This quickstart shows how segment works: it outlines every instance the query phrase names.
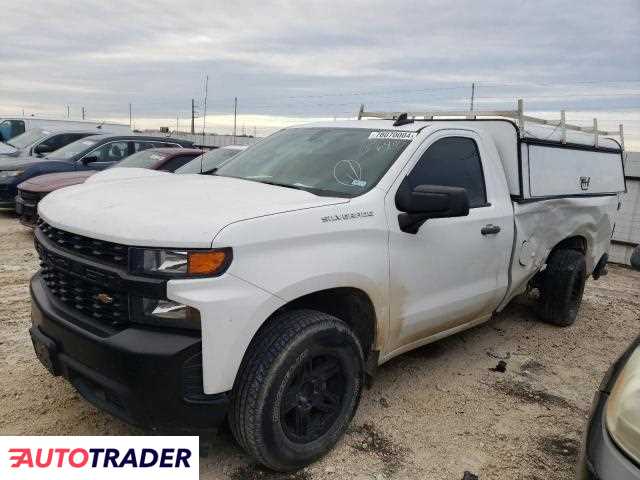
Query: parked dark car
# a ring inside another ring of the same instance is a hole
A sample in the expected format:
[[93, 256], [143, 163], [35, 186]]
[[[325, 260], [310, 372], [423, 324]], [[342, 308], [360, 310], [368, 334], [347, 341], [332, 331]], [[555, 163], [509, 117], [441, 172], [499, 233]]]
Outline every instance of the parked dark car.
[[86, 137], [96, 135], [95, 130], [79, 131], [49, 131], [45, 129], [36, 128], [28, 131], [11, 139], [3, 144], [4, 149], [0, 153], [0, 159], [5, 158], [27, 157], [31, 156], [36, 157], [41, 157], [49, 154], [69, 144]]
[[72, 143], [43, 158], [29, 157], [13, 159], [0, 159], [0, 208], [15, 208], [15, 200], [18, 185], [31, 178], [48, 173], [65, 172], [73, 172], [91, 170], [103, 170], [136, 152], [150, 148], [175, 147], [192, 148], [192, 142], [165, 137], [108, 135], [90, 136]]
[[[90, 176], [98, 172], [93, 170], [79, 171], [47, 174], [34, 177], [18, 185], [18, 193], [16, 199], [16, 212], [20, 217], [21, 223], [26, 226], [34, 227], [37, 220], [37, 204], [45, 196], [52, 191], [69, 186], [82, 183]], [[109, 168], [140, 168], [172, 172], [189, 163], [203, 154], [202, 150], [189, 148], [154, 148], [138, 152], [117, 163]]]

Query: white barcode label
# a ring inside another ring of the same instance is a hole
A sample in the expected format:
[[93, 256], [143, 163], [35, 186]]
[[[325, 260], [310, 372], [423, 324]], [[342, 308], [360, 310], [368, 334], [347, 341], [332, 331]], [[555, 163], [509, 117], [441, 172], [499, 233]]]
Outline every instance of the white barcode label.
[[405, 140], [410, 141], [417, 137], [417, 132], [397, 131], [379, 131], [377, 132], [372, 132], [369, 137], [369, 139], [380, 139], [401, 140]]

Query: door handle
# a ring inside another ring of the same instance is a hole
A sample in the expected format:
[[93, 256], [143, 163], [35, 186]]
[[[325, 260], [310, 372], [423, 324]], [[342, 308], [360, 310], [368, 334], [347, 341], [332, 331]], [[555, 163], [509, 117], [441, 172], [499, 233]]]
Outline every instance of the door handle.
[[489, 224], [482, 227], [481, 232], [482, 235], [487, 235], [496, 234], [500, 232], [501, 231], [501, 227], [497, 225]]

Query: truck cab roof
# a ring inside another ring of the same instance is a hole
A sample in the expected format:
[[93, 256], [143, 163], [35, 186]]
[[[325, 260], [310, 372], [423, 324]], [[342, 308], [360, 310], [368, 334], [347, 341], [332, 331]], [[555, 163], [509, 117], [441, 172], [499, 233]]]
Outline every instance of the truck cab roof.
[[294, 126], [288, 128], [348, 128], [371, 129], [389, 130], [398, 131], [417, 132], [430, 125], [427, 122], [419, 121], [398, 126], [394, 126], [395, 120], [388, 120], [382, 119], [380, 120], [352, 120], [330, 121], [326, 121], [303, 124]]

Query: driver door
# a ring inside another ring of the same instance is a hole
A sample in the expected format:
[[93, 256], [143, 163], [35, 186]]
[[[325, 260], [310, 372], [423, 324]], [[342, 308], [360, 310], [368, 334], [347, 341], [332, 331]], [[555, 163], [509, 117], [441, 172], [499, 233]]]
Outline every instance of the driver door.
[[[400, 353], [425, 343], [435, 335], [489, 317], [503, 296], [507, 286], [507, 270], [510, 257], [513, 226], [511, 205], [506, 196], [504, 173], [500, 178], [497, 165], [487, 162], [488, 155], [479, 137], [470, 131], [444, 130], [430, 136], [417, 151], [387, 194], [386, 208], [390, 231], [389, 238], [390, 264], [390, 309], [391, 327], [387, 351]], [[407, 175], [412, 188], [418, 185], [434, 185], [464, 187], [469, 197], [469, 212], [467, 216], [452, 218], [434, 218], [426, 220], [415, 234], [402, 231], [399, 227], [395, 198], [398, 187]], [[494, 225], [493, 233], [487, 233], [487, 225]]]
[[99, 170], [103, 170], [111, 166], [130, 155], [131, 142], [125, 141], [114, 141], [112, 142], [106, 143], [98, 147], [85, 155], [80, 161], [84, 168], [82, 169]]

